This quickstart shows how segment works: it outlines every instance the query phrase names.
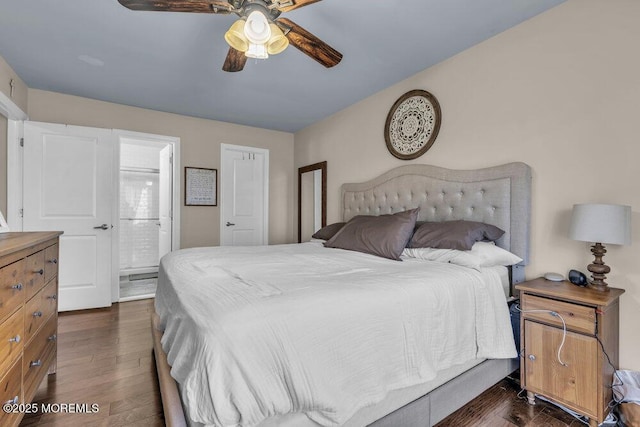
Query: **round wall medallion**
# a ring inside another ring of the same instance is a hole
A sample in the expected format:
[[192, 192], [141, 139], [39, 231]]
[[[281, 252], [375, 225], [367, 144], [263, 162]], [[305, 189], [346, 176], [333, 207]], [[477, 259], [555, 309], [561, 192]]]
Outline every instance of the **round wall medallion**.
[[401, 96], [393, 105], [387, 117], [385, 127], [385, 139], [388, 150], [397, 158], [405, 160], [415, 159], [425, 153], [433, 144], [438, 134], [441, 120], [441, 111], [437, 99], [429, 92], [422, 90], [412, 90]]

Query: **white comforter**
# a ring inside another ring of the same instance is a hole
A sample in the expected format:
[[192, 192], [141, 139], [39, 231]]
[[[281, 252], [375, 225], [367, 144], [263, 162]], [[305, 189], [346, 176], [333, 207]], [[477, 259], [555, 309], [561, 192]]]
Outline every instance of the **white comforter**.
[[187, 414], [193, 421], [216, 426], [254, 426], [272, 415], [301, 412], [323, 426], [340, 425], [361, 408], [382, 400], [388, 391], [421, 383], [434, 378], [437, 371], [477, 358], [510, 358], [516, 356], [507, 307], [498, 273], [414, 259], [398, 262], [355, 252], [325, 248], [319, 243], [257, 247], [224, 247], [188, 249], [169, 254], [162, 259], [156, 302], [156, 310], [165, 329], [161, 344], [167, 353], [172, 375], [180, 384]]

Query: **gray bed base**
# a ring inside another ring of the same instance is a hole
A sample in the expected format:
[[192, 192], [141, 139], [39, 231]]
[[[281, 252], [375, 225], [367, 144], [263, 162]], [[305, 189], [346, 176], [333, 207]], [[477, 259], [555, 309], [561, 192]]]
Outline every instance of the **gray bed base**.
[[448, 416], [516, 370], [519, 366], [519, 359], [488, 359], [423, 396], [376, 421], [369, 426], [373, 427], [431, 427]]

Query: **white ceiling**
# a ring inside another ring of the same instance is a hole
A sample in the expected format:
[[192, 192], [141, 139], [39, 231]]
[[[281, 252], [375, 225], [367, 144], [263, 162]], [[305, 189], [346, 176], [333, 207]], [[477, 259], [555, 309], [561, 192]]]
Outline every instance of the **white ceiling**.
[[221, 70], [228, 48], [222, 36], [237, 17], [232, 15], [130, 11], [114, 0], [1, 0], [0, 5], [0, 54], [30, 87], [162, 111], [291, 132], [301, 129], [558, 4], [565, 0], [408, 0], [400, 1], [364, 0], [325, 0], [282, 15], [308, 30], [343, 54], [345, 58], [335, 67], [328, 70], [292, 46], [282, 53], [262, 61], [249, 59], [242, 73], [226, 73]]

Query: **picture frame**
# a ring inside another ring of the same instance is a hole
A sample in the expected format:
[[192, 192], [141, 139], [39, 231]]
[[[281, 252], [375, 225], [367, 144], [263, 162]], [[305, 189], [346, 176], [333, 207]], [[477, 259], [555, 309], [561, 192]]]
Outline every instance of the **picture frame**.
[[185, 167], [185, 206], [217, 206], [217, 189], [218, 185], [217, 178], [217, 169], [193, 167]]
[[1, 211], [0, 212], [0, 233], [5, 233], [10, 231], [10, 229]]

